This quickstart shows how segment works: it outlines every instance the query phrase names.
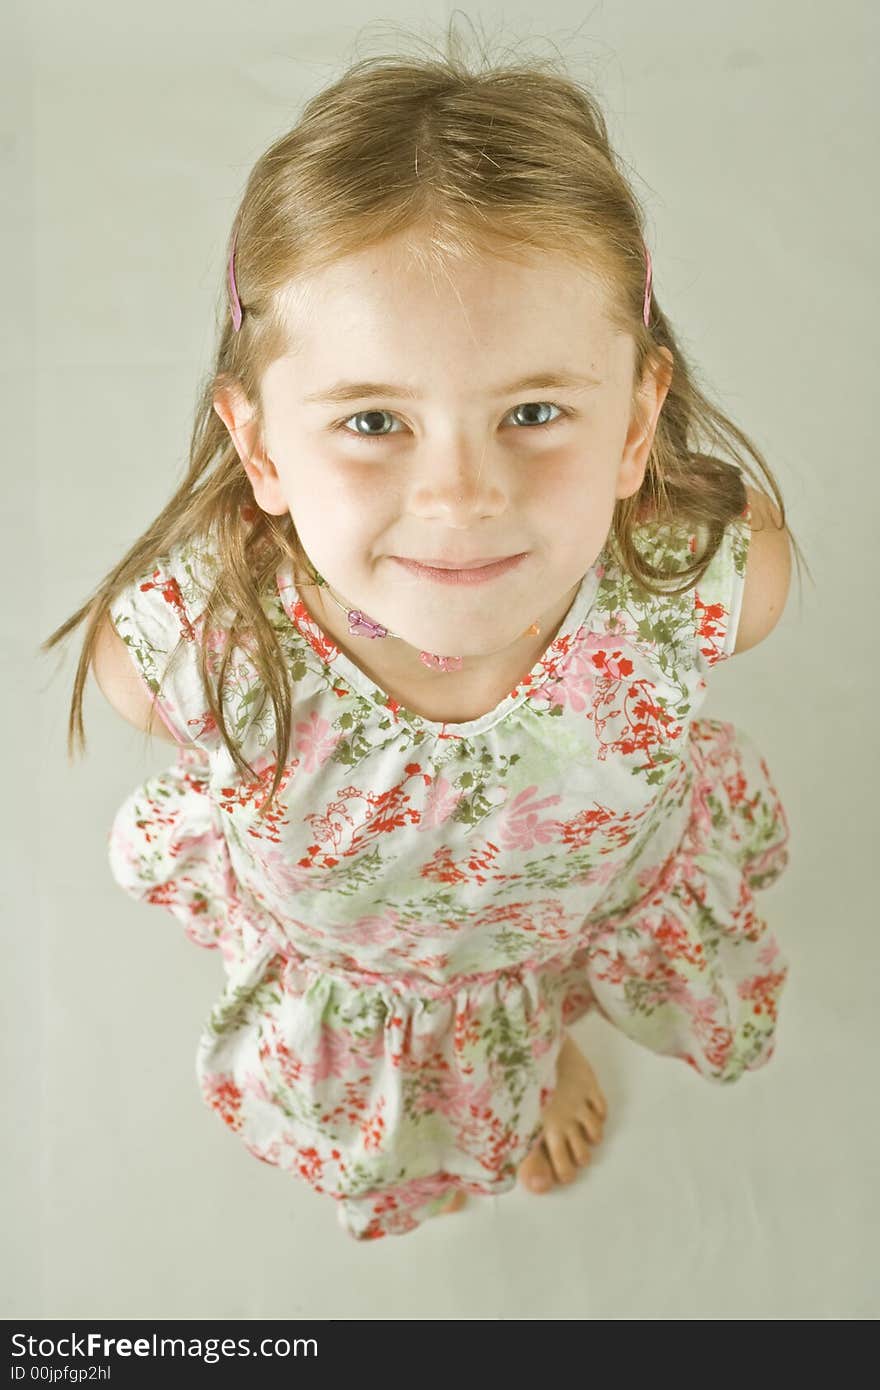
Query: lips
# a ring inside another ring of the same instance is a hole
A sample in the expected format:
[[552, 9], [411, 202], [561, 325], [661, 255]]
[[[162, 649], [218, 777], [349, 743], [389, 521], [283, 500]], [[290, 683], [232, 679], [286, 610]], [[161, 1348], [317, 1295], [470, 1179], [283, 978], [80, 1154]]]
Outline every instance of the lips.
[[445, 585], [470, 586], [487, 584], [504, 575], [525, 562], [528, 552], [524, 552], [499, 559], [449, 563], [449, 561], [427, 563], [398, 557], [391, 557], [394, 562], [421, 580]]
[[514, 558], [514, 553], [492, 557], [484, 557], [473, 559], [454, 560], [440, 559], [425, 559], [413, 557], [394, 557], [416, 564], [436, 569], [464, 570], [480, 568]]

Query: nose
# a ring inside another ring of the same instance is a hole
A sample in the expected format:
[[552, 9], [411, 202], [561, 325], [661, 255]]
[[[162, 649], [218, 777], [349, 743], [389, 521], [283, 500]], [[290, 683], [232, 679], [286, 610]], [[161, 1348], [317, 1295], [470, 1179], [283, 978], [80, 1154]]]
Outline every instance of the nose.
[[436, 517], [453, 527], [467, 528], [482, 518], [490, 518], [504, 512], [509, 505], [510, 483], [503, 467], [489, 446], [472, 445], [460, 441], [427, 447], [411, 478], [409, 508], [412, 513], [424, 518]]

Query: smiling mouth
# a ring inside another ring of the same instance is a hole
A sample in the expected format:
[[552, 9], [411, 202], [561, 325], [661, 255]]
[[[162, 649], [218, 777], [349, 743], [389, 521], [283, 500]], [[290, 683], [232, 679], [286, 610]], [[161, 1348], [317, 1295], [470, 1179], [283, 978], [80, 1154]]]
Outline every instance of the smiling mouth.
[[486, 584], [507, 573], [527, 559], [528, 551], [494, 560], [476, 562], [472, 561], [466, 566], [452, 566], [445, 562], [440, 565], [410, 560], [403, 557], [389, 557], [416, 577], [437, 583], [466, 586]]
[[515, 553], [496, 557], [484, 557], [466, 560], [420, 559], [413, 557], [392, 557], [410, 563], [429, 568], [455, 570], [466, 570], [486, 567], [493, 564], [498, 564], [516, 557]]

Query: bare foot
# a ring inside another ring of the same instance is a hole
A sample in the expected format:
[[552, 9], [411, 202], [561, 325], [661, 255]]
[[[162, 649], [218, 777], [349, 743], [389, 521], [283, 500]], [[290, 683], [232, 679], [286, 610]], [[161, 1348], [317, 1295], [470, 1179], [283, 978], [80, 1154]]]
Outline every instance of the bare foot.
[[591, 1066], [570, 1035], [566, 1034], [557, 1059], [557, 1078], [555, 1090], [542, 1112], [543, 1133], [541, 1139], [518, 1167], [518, 1179], [529, 1191], [548, 1191], [556, 1182], [569, 1183], [577, 1176], [577, 1168], [586, 1165], [591, 1159], [591, 1145], [601, 1142], [604, 1121], [607, 1115], [607, 1103]]

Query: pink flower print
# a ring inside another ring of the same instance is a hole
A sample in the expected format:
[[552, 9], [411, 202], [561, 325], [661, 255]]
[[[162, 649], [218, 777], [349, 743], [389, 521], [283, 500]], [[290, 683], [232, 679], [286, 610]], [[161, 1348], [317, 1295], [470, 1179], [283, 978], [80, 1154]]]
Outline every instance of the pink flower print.
[[604, 887], [616, 880], [620, 872], [619, 864], [612, 858], [605, 858], [599, 860], [594, 866], [585, 872], [580, 881], [586, 884], [594, 884]]
[[305, 869], [300, 869], [290, 861], [288, 854], [280, 850], [266, 847], [260, 849], [255, 859], [262, 871], [263, 891], [260, 896], [270, 898], [274, 896], [279, 904], [293, 895], [312, 886], [314, 881], [312, 873]]
[[202, 623], [200, 633], [200, 639], [210, 655], [218, 657], [222, 656], [228, 639], [227, 635], [222, 627], [208, 627]]
[[767, 966], [771, 966], [781, 953], [777, 939], [772, 934], [768, 934], [758, 954], [758, 959], [761, 964]]
[[[706, 995], [697, 1000], [691, 996], [690, 1018], [694, 1026], [695, 1034], [703, 1046], [705, 1057], [711, 1068], [720, 1072], [728, 1062], [733, 1045], [733, 1030], [723, 1022], [719, 1022], [717, 1015], [720, 1001], [714, 995]], [[723, 1000], [724, 1017], [729, 1020], [731, 1010], [728, 1002]]]
[[671, 890], [678, 874], [680, 865], [680, 856], [685, 852], [677, 848], [659, 864], [652, 862], [637, 872], [634, 878], [634, 883], [645, 894], [650, 894], [652, 900], [656, 903]]
[[422, 815], [421, 823], [417, 828], [421, 830], [431, 830], [449, 821], [464, 794], [440, 774], [434, 781], [428, 790], [425, 806]]
[[531, 1042], [531, 1052], [534, 1059], [538, 1060], [546, 1054], [553, 1048], [558, 1046], [558, 1040], [548, 1034], [542, 1034], [533, 1038]]
[[243, 1081], [243, 1094], [251, 1096], [260, 1101], [270, 1104], [274, 1104], [274, 1099], [268, 1090], [262, 1077], [253, 1073], [246, 1072]]
[[242, 1141], [246, 1149], [256, 1158], [270, 1165], [279, 1166], [281, 1162], [280, 1150], [281, 1146], [280, 1141], [276, 1139], [264, 1145], [248, 1140], [242, 1136]]
[[390, 943], [400, 937], [401, 931], [405, 930], [397, 910], [391, 909], [382, 914], [366, 914], [350, 924], [343, 923], [337, 924], [336, 930], [340, 937], [344, 936], [345, 943], [349, 948], [355, 945], [367, 947]]
[[[240, 949], [237, 942], [229, 937], [218, 934], [218, 942], [206, 942], [195, 937], [196, 944], [219, 947], [221, 957], [228, 967], [235, 967], [240, 961]], [[191, 932], [186, 932], [192, 939]]]
[[700, 843], [706, 843], [712, 828], [713, 814], [709, 799], [713, 791], [713, 785], [709, 780], [698, 776], [694, 781], [691, 796], [691, 813], [687, 831], [688, 839]]
[[309, 772], [316, 771], [328, 761], [341, 738], [341, 734], [335, 733], [327, 720], [322, 718], [313, 710], [308, 719], [295, 724], [295, 732], [297, 740], [297, 749], [302, 767]]
[[128, 833], [122, 831], [118, 821], [114, 821], [108, 836], [108, 841], [111, 863], [114, 870], [114, 875], [118, 880], [121, 876], [127, 881], [129, 875], [122, 875], [123, 866], [132, 871], [133, 878], [139, 871], [141, 862], [141, 857]]
[[682, 976], [673, 973], [668, 982], [666, 992], [668, 1000], [677, 1004], [684, 1009], [695, 1025], [704, 1030], [714, 1024], [717, 1005], [715, 999], [710, 995], [697, 996]]
[[324, 1082], [330, 1078], [342, 1079], [356, 1071], [362, 1071], [370, 1062], [382, 1057], [384, 1049], [384, 1040], [381, 1032], [376, 1033], [367, 1041], [355, 1037], [342, 1027], [333, 1029], [323, 1028], [320, 1038], [316, 1063], [301, 1063], [301, 1074], [315, 1084]]
[[545, 807], [558, 804], [563, 798], [558, 795], [552, 795], [535, 802], [532, 798], [538, 789], [534, 785], [520, 792], [504, 809], [498, 835], [503, 849], [531, 850], [538, 844], [549, 844], [559, 836], [560, 821], [552, 819], [541, 820], [538, 813]]
[[606, 649], [602, 662], [594, 659], [594, 665], [603, 667], [606, 674], [613, 681], [619, 682], [631, 675], [634, 669], [632, 661], [627, 657], [622, 655], [619, 648], [609, 654]]
[[530, 700], [536, 704], [543, 703], [549, 708], [559, 706], [579, 713], [588, 709], [592, 703], [594, 684], [594, 669], [590, 654], [600, 640], [599, 634], [590, 633], [578, 639], [572, 647], [568, 660], [557, 674], [557, 679], [547, 681], [530, 695]]
[[491, 1079], [487, 1079], [480, 1088], [476, 1088], [463, 1076], [448, 1076], [441, 1079], [439, 1096], [433, 1097], [435, 1103], [432, 1107], [445, 1116], [452, 1119], [465, 1118], [476, 1115], [490, 1105], [493, 1093], [493, 1085]]

